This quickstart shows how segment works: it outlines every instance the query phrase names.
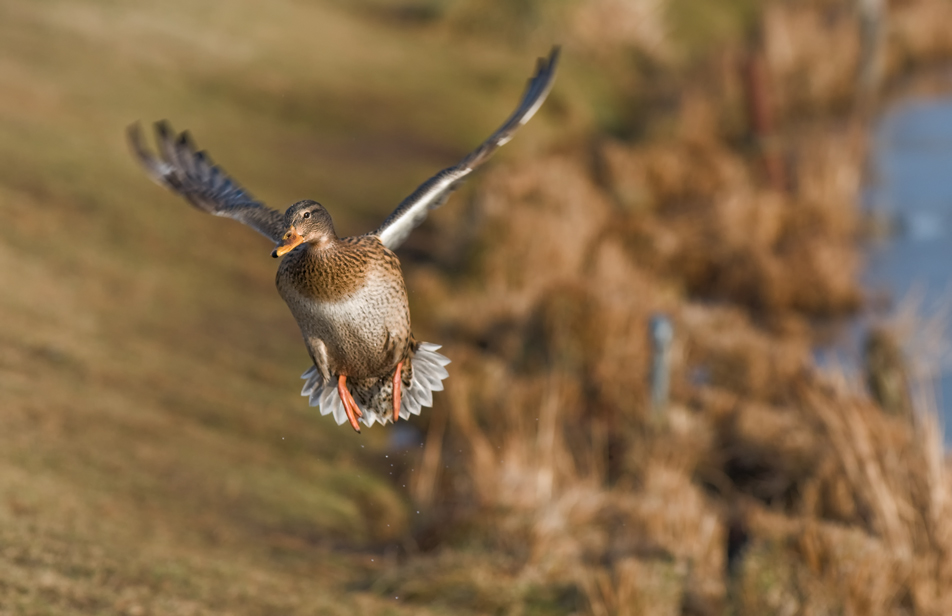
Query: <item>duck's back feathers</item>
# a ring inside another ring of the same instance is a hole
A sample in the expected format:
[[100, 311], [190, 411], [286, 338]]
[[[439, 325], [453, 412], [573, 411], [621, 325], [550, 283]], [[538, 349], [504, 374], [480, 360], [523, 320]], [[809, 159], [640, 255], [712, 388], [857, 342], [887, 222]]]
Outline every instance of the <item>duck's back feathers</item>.
[[[451, 361], [437, 352], [439, 345], [422, 342], [412, 354], [404, 368], [400, 418], [406, 420], [412, 415], [419, 415], [423, 407], [432, 406], [432, 392], [444, 390], [442, 381], [449, 376], [446, 367]], [[393, 395], [391, 374], [379, 378], [348, 380], [347, 385], [363, 414], [359, 421], [368, 427], [377, 422], [384, 424], [392, 421]], [[308, 398], [310, 406], [319, 406], [321, 415], [332, 415], [339, 426], [348, 421], [347, 415], [336, 388], [336, 383], [325, 379], [316, 367], [312, 366], [300, 377], [306, 381], [301, 393]]]

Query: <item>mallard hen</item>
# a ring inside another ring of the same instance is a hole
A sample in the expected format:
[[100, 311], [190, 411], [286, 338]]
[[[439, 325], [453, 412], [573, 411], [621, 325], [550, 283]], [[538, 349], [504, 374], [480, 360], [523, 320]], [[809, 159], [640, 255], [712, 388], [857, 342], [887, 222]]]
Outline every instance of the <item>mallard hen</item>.
[[358, 433], [361, 423], [367, 426], [420, 414], [422, 407], [432, 405], [432, 392], [442, 390], [449, 359], [436, 352], [440, 346], [416, 340], [412, 334], [407, 296], [399, 260], [393, 252], [426, 217], [429, 211], [443, 204], [460, 183], [512, 137], [517, 129], [529, 120], [545, 100], [553, 84], [560, 49], [554, 48], [548, 57], [540, 60], [516, 110], [494, 134], [456, 165], [440, 171], [405, 199], [375, 232], [354, 237], [338, 238], [330, 214], [316, 201], [304, 200], [294, 203], [283, 214], [259, 202], [233, 180], [202, 151], [197, 152], [187, 131], [176, 137], [166, 121], [156, 123], [157, 156], [145, 146], [139, 123], [128, 127], [129, 142], [135, 156], [155, 182], [186, 198], [195, 208], [244, 223], [276, 242], [272, 257], [283, 257], [276, 276], [276, 287], [298, 323], [313, 364], [301, 377], [306, 381], [302, 394], [325, 415], [332, 413], [339, 426], [347, 420]]

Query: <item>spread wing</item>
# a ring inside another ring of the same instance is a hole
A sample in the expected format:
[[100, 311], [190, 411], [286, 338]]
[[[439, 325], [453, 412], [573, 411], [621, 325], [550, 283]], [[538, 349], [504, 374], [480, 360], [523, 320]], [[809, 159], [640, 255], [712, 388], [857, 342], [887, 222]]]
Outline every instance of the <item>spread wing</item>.
[[484, 142], [455, 166], [444, 169], [416, 189], [410, 196], [405, 199], [374, 233], [388, 248], [393, 249], [402, 244], [412, 230], [424, 221], [429, 211], [442, 205], [467, 176], [487, 160], [501, 146], [507, 143], [518, 129], [532, 117], [543, 103], [552, 87], [560, 50], [555, 46], [547, 59], [539, 58], [534, 76], [528, 82], [519, 106], [505, 123]]
[[165, 120], [155, 123], [156, 138], [159, 154], [155, 155], [145, 145], [140, 125], [136, 122], [127, 129], [128, 140], [133, 153], [154, 182], [182, 196], [197, 208], [214, 215], [232, 218], [249, 226], [277, 243], [282, 239], [285, 229], [283, 214], [266, 206], [257, 200], [233, 180], [202, 151], [196, 152], [188, 132], [183, 132], [176, 138], [169, 124]]

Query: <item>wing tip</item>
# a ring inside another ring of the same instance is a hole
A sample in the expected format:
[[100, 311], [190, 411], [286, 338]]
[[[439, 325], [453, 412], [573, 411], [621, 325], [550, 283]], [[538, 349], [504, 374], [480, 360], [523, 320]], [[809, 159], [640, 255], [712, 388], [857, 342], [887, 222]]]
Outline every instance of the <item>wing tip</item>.
[[153, 125], [155, 131], [158, 136], [163, 139], [168, 140], [169, 137], [175, 134], [170, 122], [166, 119], [161, 119], [154, 122]]
[[128, 125], [125, 132], [127, 144], [135, 157], [140, 160], [147, 160], [150, 156], [144, 140], [141, 121], [138, 120]]
[[549, 91], [554, 83], [556, 71], [558, 66], [561, 55], [562, 46], [556, 43], [551, 49], [547, 58], [539, 58], [539, 67], [531, 81], [540, 81], [543, 85], [538, 97], [541, 101], [547, 98]]
[[173, 189], [167, 177], [168, 170], [168, 162], [162, 159], [160, 154], [155, 153], [147, 144], [141, 122], [137, 120], [125, 128], [127, 144], [133, 157], [142, 167], [153, 182], [167, 189]]

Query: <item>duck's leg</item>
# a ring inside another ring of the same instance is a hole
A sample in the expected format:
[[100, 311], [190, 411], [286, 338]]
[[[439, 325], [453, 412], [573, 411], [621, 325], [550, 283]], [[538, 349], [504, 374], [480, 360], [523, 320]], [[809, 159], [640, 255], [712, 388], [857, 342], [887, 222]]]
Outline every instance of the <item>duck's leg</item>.
[[338, 381], [338, 392], [346, 412], [351, 425], [356, 432], [360, 433], [360, 428], [357, 419], [363, 415], [346, 386], [346, 375], [340, 375]]
[[403, 360], [397, 364], [397, 366], [393, 378], [393, 420], [395, 424], [398, 421], [400, 413], [401, 401], [401, 393], [402, 379], [401, 377]]

